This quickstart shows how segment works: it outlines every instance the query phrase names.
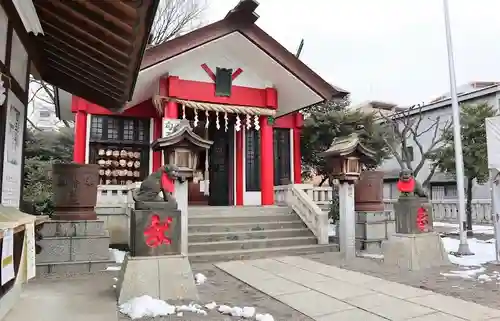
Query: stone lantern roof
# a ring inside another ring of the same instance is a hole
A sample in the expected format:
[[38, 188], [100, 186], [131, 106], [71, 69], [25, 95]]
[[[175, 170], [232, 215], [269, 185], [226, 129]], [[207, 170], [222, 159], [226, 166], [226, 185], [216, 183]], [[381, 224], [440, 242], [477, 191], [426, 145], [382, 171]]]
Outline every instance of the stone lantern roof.
[[191, 146], [201, 149], [209, 149], [213, 143], [213, 141], [207, 140], [201, 137], [195, 133], [192, 129], [190, 124], [188, 120], [181, 120], [177, 122], [173, 121], [171, 127], [169, 127], [165, 137], [160, 138], [154, 141], [151, 146], [153, 150], [162, 150], [169, 147], [185, 142], [189, 142]]
[[375, 156], [376, 152], [362, 144], [359, 137], [358, 133], [353, 133], [347, 136], [336, 137], [328, 149], [320, 154], [321, 156], [326, 157], [342, 157], [355, 156], [363, 158], [372, 158]]

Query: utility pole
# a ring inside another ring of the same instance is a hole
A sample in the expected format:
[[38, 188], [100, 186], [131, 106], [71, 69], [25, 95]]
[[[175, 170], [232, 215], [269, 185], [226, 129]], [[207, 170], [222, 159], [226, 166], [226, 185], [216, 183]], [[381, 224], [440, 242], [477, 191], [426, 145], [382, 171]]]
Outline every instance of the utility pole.
[[452, 105], [453, 127], [455, 153], [456, 167], [457, 194], [458, 198], [458, 213], [460, 236], [460, 243], [456, 255], [472, 255], [468, 244], [466, 232], [465, 196], [464, 178], [464, 168], [461, 135], [460, 116], [460, 112], [457, 94], [453, 49], [451, 31], [449, 12], [448, 4], [448, 0], [443, 0], [445, 26], [447, 47], [450, 87], [451, 99]]

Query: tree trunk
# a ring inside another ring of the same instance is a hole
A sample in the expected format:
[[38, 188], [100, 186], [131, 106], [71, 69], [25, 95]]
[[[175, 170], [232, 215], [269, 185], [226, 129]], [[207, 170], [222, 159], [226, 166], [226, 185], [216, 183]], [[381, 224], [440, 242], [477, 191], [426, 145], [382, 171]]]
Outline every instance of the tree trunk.
[[473, 179], [469, 178], [467, 178], [467, 191], [466, 208], [466, 212], [467, 232], [467, 236], [473, 236], [472, 223], [472, 200], [473, 194], [472, 196], [473, 183]]

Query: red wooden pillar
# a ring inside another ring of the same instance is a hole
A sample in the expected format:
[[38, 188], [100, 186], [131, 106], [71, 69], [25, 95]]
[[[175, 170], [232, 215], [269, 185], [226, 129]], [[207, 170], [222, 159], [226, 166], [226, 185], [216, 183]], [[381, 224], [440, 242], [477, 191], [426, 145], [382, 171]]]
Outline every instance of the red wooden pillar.
[[267, 116], [260, 116], [260, 129], [261, 139], [260, 143], [261, 171], [261, 205], [274, 205], [274, 160], [273, 131], [273, 127], [269, 124]]
[[243, 127], [240, 131], [236, 131], [235, 139], [236, 141], [235, 151], [236, 165], [236, 205], [241, 206], [243, 205], [243, 196], [244, 192], [243, 187], [243, 152], [244, 154], [243, 147], [243, 138], [244, 140]]
[[77, 110], [75, 117], [75, 126], [74, 149], [74, 155], [73, 161], [76, 163], [85, 164], [86, 160], [86, 150], [87, 146], [86, 145], [87, 139], [86, 134], [87, 136], [87, 113], [81, 110]]
[[[175, 102], [169, 101], [165, 104], [164, 109], [164, 119], [177, 119], [178, 117], [178, 104]], [[175, 186], [173, 181], [167, 178], [166, 174], [162, 176], [162, 183], [165, 188], [172, 193], [174, 192]], [[160, 130], [164, 127], [162, 125], [162, 127]], [[163, 133], [159, 134], [162, 135]], [[167, 162], [167, 160], [164, 161]]]

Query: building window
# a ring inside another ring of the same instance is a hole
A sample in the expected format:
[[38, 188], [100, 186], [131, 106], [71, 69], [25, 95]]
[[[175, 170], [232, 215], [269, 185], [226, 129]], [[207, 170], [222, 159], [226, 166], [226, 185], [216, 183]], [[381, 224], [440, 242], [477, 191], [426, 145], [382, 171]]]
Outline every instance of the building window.
[[410, 161], [410, 162], [414, 160], [414, 153], [413, 148], [412, 146], [408, 146], [407, 148], [406, 146], [406, 152], [403, 152], [402, 158], [405, 160]]
[[123, 117], [101, 116], [91, 116], [91, 120], [89, 146], [89, 162], [100, 165], [100, 184], [126, 185], [135, 182], [142, 181], [149, 173], [149, 156], [150, 152], [149, 129], [149, 119], [135, 119]]
[[245, 131], [245, 173], [246, 191], [261, 191], [260, 184], [260, 132], [254, 129], [250, 129]]

